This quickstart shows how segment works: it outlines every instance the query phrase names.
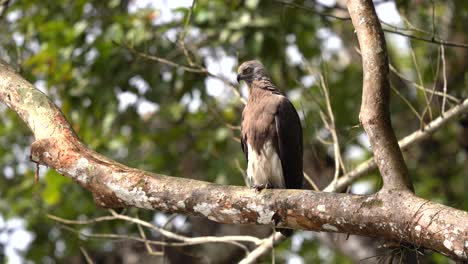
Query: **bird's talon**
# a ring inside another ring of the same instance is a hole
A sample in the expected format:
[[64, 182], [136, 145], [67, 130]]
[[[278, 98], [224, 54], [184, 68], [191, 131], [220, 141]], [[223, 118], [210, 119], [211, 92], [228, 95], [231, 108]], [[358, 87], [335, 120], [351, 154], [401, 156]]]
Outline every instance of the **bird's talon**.
[[268, 188], [268, 185], [258, 184], [260, 185], [254, 185], [253, 187], [257, 193], [261, 192], [262, 190]]

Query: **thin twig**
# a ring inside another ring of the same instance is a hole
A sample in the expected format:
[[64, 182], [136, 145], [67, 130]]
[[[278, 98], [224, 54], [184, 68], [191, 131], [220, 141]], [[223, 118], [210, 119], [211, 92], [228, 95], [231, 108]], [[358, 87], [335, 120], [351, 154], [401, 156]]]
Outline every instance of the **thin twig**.
[[[174, 214], [170, 215], [162, 227], [163, 229], [167, 229], [172, 221], [176, 218], [177, 214]], [[162, 252], [163, 256], [165, 253], [165, 249], [166, 249], [163, 245], [162, 248]], [[162, 237], [162, 241], [164, 242], [166, 241], [166, 237]]]
[[421, 90], [425, 90], [427, 92], [443, 97], [445, 97], [450, 100], [456, 103], [460, 103], [460, 100], [455, 97], [448, 94], [445, 94], [441, 92], [435, 91], [432, 90], [413, 82], [404, 76], [404, 75], [397, 71], [395, 67], [391, 64], [390, 65], [390, 70], [394, 73], [401, 79], [411, 84], [416, 88]]
[[231, 236], [217, 237], [211, 236], [191, 238], [179, 235], [161, 228], [157, 227], [154, 225], [147, 222], [124, 215], [118, 214], [114, 211], [112, 213], [116, 218], [120, 219], [137, 224], [140, 224], [154, 230], [155, 231], [160, 233], [169, 238], [188, 242], [189, 241], [193, 243], [219, 242], [229, 243], [233, 241], [251, 242], [258, 245], [261, 241], [259, 238], [251, 236]]
[[318, 135], [317, 134], [315, 138], [321, 143], [325, 145], [332, 145], [333, 143], [334, 142], [328, 141], [322, 138]]
[[[421, 72], [419, 68], [419, 65], [413, 48], [411, 44], [410, 45], [410, 50], [411, 56], [419, 82], [421, 87], [424, 87], [424, 84]], [[427, 93], [425, 89], [422, 90], [422, 91], [424, 99], [426, 104], [425, 108], [423, 112], [420, 116], [421, 116], [420, 121], [420, 125], [421, 129], [424, 125], [424, 122], [426, 110], [427, 108], [429, 111], [429, 117], [431, 121], [432, 119], [432, 111], [430, 107], [429, 99], [427, 95]]]
[[[446, 94], [447, 94], [447, 81], [446, 70], [445, 51], [444, 45], [441, 45], [441, 55], [442, 61], [443, 85], [443, 93]], [[441, 112], [442, 117], [445, 113], [445, 106], [446, 102], [445, 97], [443, 97], [442, 101]]]
[[[148, 254], [155, 256], [163, 256], [163, 252], [154, 251], [151, 246], [148, 242], [144, 242], [145, 246], [147, 250]], [[141, 225], [137, 225], [141, 238], [147, 240], [145, 233]]]
[[328, 13], [321, 12], [303, 5], [295, 4], [297, 3], [286, 1], [282, 1], [278, 0], [276, 1], [284, 5], [292, 7], [301, 9], [314, 13], [323, 17], [327, 17], [344, 21], [350, 20], [350, 17], [344, 17], [338, 16]]
[[435, 17], [435, 5], [434, 0], [431, 0], [432, 18], [432, 38], [434, 38], [436, 34]]
[[[433, 93], [436, 91], [438, 78], [440, 69], [440, 65], [441, 57], [438, 51], [437, 62], [436, 66], [437, 64], [436, 70], [434, 76], [433, 74], [434, 78], [432, 88], [430, 91], [430, 95], [429, 102], [432, 103], [435, 94]], [[432, 70], [432, 67], [431, 68]]]
[[412, 105], [391, 83], [391, 89], [407, 104], [410, 109], [417, 117], [421, 124], [423, 124], [423, 118]]
[[316, 184], [310, 176], [304, 171], [303, 173], [304, 177], [307, 181], [312, 187], [314, 191], [320, 191], [320, 190]]
[[[338, 137], [336, 131], [335, 120], [332, 108], [329, 94], [327, 85], [323, 74], [319, 73], [318, 78], [320, 81], [320, 87], [323, 93], [325, 100], [328, 117], [326, 117], [324, 113], [320, 109], [320, 116], [325, 126], [330, 133], [332, 137], [332, 141], [334, 152], [335, 167], [334, 178], [332, 183], [337, 181], [340, 171], [340, 165], [344, 174], [346, 171], [343, 160], [342, 160]], [[302, 60], [307, 69], [310, 75], [315, 75], [311, 65], [303, 58]]]
[[188, 66], [176, 63], [167, 59], [141, 52], [138, 51], [128, 45], [124, 44], [123, 46], [131, 52], [136, 55], [142, 58], [154, 61], [171, 66], [171, 67], [180, 68], [188, 72], [206, 74], [207, 76], [215, 78], [219, 80], [229, 87], [239, 100], [245, 105], [248, 102], [241, 95], [235, 85], [224, 76], [215, 74], [209, 71], [204, 67], [200, 65], [193, 64], [193, 66]]
[[283, 241], [286, 238], [277, 232], [275, 232], [267, 238], [263, 240], [263, 243], [261, 244], [247, 255], [246, 257], [239, 262], [239, 264], [247, 264], [256, 263], [256, 260], [270, 250], [276, 245]]
[[113, 216], [107, 216], [99, 217], [87, 220], [72, 220], [61, 218], [57, 216], [49, 214], [47, 214], [47, 217], [63, 224], [82, 225], [86, 225], [100, 222], [107, 221], [115, 220], [117, 219]]
[[93, 260], [91, 258], [86, 250], [83, 246], [80, 246], [80, 250], [82, 253], [85, 259], [87, 264], [94, 264]]
[[381, 22], [382, 25], [394, 29], [392, 30], [400, 31], [404, 31], [417, 32], [429, 35], [431, 33], [429, 32], [424, 30], [416, 27], [409, 22], [404, 16], [401, 16], [402, 20], [405, 22], [405, 26], [407, 27], [403, 27], [382, 21]]
[[193, 9], [196, 3], [196, 0], [193, 0], [191, 7], [188, 11], [188, 12], [184, 25], [184, 27], [180, 36], [179, 41], [181, 47], [189, 65], [192, 67], [194, 66], [194, 62], [193, 61], [190, 57], [189, 53], [185, 45], [185, 38], [190, 22]]
[[326, 125], [330, 132], [332, 137], [333, 143], [334, 154], [335, 162], [335, 169], [333, 182], [337, 182], [339, 176], [340, 168], [340, 164], [342, 164], [341, 152], [340, 149], [339, 142], [335, 127], [335, 121], [333, 112], [331, 106], [330, 99], [327, 86], [326, 85], [324, 78], [322, 74], [319, 75], [321, 85], [320, 85], [323, 91], [325, 98], [326, 106], [328, 113], [328, 118], [330, 122]]
[[245, 186], [250, 187], [250, 182], [247, 175], [244, 170], [240, 165], [240, 163], [238, 159], [236, 159], [235, 162], [236, 167], [240, 172], [243, 177], [245, 185]]
[[123, 44], [124, 47], [134, 54], [142, 58], [159, 62], [160, 63], [177, 68], [180, 68], [188, 72], [199, 73], [207, 74], [205, 73], [207, 73], [206, 69], [202, 69], [189, 66], [182, 65], [166, 59], [154, 55], [146, 54], [148, 53], [139, 52], [129, 45], [125, 44]]
[[113, 216], [105, 216], [83, 221], [77, 220], [71, 220], [60, 218], [60, 217], [48, 214], [49, 218], [61, 223], [66, 224], [70, 224], [85, 225], [98, 222], [106, 221], [110, 221], [119, 219], [146, 227], [155, 231], [159, 233], [168, 238], [172, 239], [186, 242], [196, 244], [211, 242], [215, 242], [230, 243], [234, 241], [246, 242], [250, 242], [256, 244], [261, 243], [261, 239], [251, 236], [234, 236], [216, 237], [212, 236], [200, 237], [192, 238], [180, 235], [174, 233], [158, 227], [148, 222], [139, 219], [116, 213], [114, 210], [109, 210]]
[[464, 48], [468, 48], [468, 44], [462, 43], [452, 42], [441, 39], [435, 38], [437, 37], [431, 38], [427, 38], [413, 35], [398, 31], [389, 29], [383, 29], [384, 32], [395, 34], [407, 37], [416, 40], [434, 44], [449, 46], [453, 47]]
[[[101, 233], [88, 234], [67, 226], [61, 226], [61, 228], [65, 229], [74, 233], [83, 238], [100, 239], [123, 240], [127, 241], [129, 240], [138, 242], [147, 243], [153, 245], [163, 246], [182, 247], [195, 245], [205, 243], [217, 243], [212, 241], [208, 241], [202, 242], [203, 241], [193, 242], [166, 242], [144, 239], [139, 237], [124, 235]], [[233, 241], [231, 241], [233, 245], [235, 245], [243, 249], [246, 253], [250, 252], [246, 246], [240, 243]]]
[[319, 113], [323, 123], [332, 136], [333, 143], [332, 143], [334, 151], [334, 161], [335, 165], [334, 170], [334, 176], [331, 184], [333, 184], [337, 182], [339, 176], [340, 168], [340, 164], [339, 159], [337, 156], [337, 150], [336, 146], [337, 146], [335, 139], [334, 135], [333, 137], [332, 129], [326, 118], [325, 114], [320, 109]]

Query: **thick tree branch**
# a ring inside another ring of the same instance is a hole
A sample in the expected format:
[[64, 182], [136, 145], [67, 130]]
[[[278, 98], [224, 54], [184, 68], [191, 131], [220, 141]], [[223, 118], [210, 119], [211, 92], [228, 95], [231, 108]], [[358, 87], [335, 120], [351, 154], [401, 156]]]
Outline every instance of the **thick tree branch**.
[[414, 190], [408, 174], [408, 171], [391, 124], [389, 109], [390, 95], [390, 87], [388, 78], [389, 70], [385, 39], [380, 23], [371, 0], [349, 0], [347, 6], [359, 41], [363, 64], [363, 91], [361, 108], [359, 116], [361, 122], [369, 138], [377, 165], [382, 176], [384, 185], [383, 190]]

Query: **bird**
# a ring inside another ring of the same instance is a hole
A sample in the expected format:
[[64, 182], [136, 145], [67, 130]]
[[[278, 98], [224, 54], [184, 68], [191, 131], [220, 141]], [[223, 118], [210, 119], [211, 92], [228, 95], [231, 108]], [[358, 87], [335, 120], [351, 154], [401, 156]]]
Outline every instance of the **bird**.
[[[247, 161], [247, 177], [250, 185], [258, 192], [266, 188], [275, 189], [303, 189], [303, 142], [301, 121], [295, 108], [289, 99], [279, 91], [268, 75], [262, 63], [257, 60], [251, 60], [242, 63], [238, 68], [237, 77], [238, 82], [244, 81], [247, 85], [249, 93], [248, 99], [242, 113], [241, 130], [241, 146]], [[278, 229], [284, 235], [289, 237], [292, 233], [291, 229]]]

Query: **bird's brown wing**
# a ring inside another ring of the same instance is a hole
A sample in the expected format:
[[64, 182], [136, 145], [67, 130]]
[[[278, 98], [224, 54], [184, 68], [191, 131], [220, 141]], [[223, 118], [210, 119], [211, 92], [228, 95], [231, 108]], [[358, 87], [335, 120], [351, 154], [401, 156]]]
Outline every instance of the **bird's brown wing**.
[[301, 123], [297, 112], [291, 102], [286, 97], [282, 97], [282, 99], [278, 104], [277, 111], [275, 117], [275, 121], [278, 144], [279, 155], [281, 162], [286, 188], [291, 189], [301, 189], [303, 185], [303, 143]]
[[241, 138], [240, 138], [242, 150], [243, 151], [247, 162], [248, 162], [248, 154], [247, 139], [247, 135], [244, 129], [245, 129], [243, 125], [244, 119], [244, 110], [242, 114], [241, 127]]

